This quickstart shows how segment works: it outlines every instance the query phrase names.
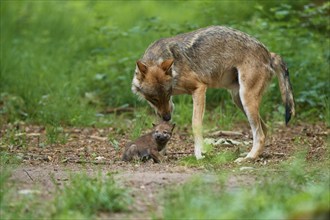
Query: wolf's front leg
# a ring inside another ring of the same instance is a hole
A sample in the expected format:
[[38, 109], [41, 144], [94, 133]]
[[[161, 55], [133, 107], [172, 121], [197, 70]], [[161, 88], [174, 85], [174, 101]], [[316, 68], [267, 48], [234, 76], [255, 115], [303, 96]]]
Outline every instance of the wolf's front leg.
[[203, 119], [205, 106], [205, 95], [207, 87], [203, 84], [199, 84], [196, 90], [192, 93], [193, 103], [193, 109], [192, 126], [194, 138], [195, 155], [196, 159], [201, 159], [203, 158], [202, 153], [204, 153], [203, 143], [202, 126]]

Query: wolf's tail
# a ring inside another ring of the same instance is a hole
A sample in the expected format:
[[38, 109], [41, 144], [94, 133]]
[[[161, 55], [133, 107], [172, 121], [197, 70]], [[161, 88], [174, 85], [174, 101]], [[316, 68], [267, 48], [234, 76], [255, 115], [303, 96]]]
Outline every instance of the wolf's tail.
[[279, 86], [283, 102], [285, 105], [285, 120], [287, 125], [290, 120], [295, 114], [295, 107], [293, 95], [292, 88], [289, 77], [289, 72], [285, 63], [280, 56], [274, 53], [271, 53], [271, 63], [272, 67], [275, 71], [279, 81]]

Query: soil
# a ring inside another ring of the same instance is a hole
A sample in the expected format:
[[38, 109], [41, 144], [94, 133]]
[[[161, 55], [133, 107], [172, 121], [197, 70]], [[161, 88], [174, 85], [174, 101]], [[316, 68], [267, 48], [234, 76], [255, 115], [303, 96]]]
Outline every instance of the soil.
[[[63, 136], [56, 139], [62, 139], [64, 143], [49, 143], [45, 127], [30, 125], [20, 125], [16, 127], [16, 133], [10, 136], [8, 132], [14, 128], [12, 125], [5, 125], [1, 130], [2, 143], [1, 152], [10, 153], [22, 161], [19, 166], [14, 169], [11, 178], [19, 190], [38, 190], [46, 199], [51, 198], [57, 186], [61, 186], [68, 181], [70, 173], [85, 171], [92, 175], [100, 171], [104, 174], [113, 173], [115, 179], [122, 187], [129, 188], [134, 198], [134, 204], [130, 208], [131, 212], [122, 214], [101, 213], [99, 217], [126, 218], [150, 218], [152, 212], [159, 217], [163, 209], [159, 197], [165, 188], [182, 184], [198, 175], [210, 177], [215, 175], [214, 171], [229, 170], [242, 170], [238, 174], [233, 172], [227, 183], [228, 187], [237, 187], [246, 184], [252, 184], [254, 180], [252, 175], [249, 175], [249, 169], [264, 166], [271, 166], [292, 157], [301, 149], [307, 150], [307, 160], [320, 160], [326, 158], [328, 148], [327, 141], [329, 130], [324, 123], [310, 124], [297, 123], [288, 127], [281, 124], [274, 124], [269, 132], [265, 150], [259, 160], [245, 164], [237, 164], [232, 161], [212, 168], [205, 166], [188, 166], [183, 164], [181, 159], [193, 155], [193, 140], [189, 132], [182, 130], [175, 130], [174, 134], [168, 145], [166, 160], [159, 164], [155, 164], [151, 159], [145, 163], [137, 161], [129, 163], [121, 161], [121, 157], [125, 144], [130, 141], [127, 135], [115, 135], [118, 142], [110, 141], [108, 137], [114, 130], [110, 128], [101, 129], [93, 128], [66, 128], [59, 133]], [[228, 142], [216, 146], [213, 152], [225, 151], [242, 152], [249, 150], [249, 145], [236, 143], [251, 143], [252, 138], [248, 124], [240, 124], [231, 132], [223, 131], [219, 132], [207, 131], [204, 136], [211, 137], [215, 140], [222, 138]]]

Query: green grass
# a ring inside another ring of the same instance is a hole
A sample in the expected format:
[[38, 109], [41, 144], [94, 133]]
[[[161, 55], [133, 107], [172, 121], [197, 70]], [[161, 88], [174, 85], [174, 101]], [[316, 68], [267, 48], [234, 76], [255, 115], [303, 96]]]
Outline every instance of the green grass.
[[22, 162], [22, 158], [19, 156], [15, 154], [11, 153], [8, 152], [2, 149], [0, 149], [0, 164], [1, 166], [10, 165], [17, 165], [21, 163]]
[[[182, 186], [170, 188], [165, 195], [164, 219], [175, 219], [179, 218], [190, 219], [283, 219], [294, 218], [321, 219], [326, 219], [330, 209], [329, 200], [330, 196], [329, 183], [329, 168], [324, 164], [316, 168], [312, 168], [302, 159], [298, 158], [280, 166], [276, 169], [272, 168], [262, 169], [258, 169], [248, 175], [242, 175], [247, 179], [245, 184], [241, 181], [235, 186], [228, 185], [227, 178], [221, 176], [210, 181], [209, 178], [202, 177]], [[248, 183], [250, 178], [254, 178], [254, 183]]]
[[[330, 6], [328, 2], [316, 6], [307, 1], [294, 1], [284, 0], [282, 1], [201, 1], [173, 1], [169, 2], [147, 1], [130, 2], [113, 1], [109, 2], [95, 1], [65, 2], [65, 4], [54, 1], [43, 2], [27, 1], [1, 1], [1, 20], [0, 113], [0, 124], [24, 120], [28, 122], [54, 126], [72, 125], [77, 126], [102, 126], [117, 123], [116, 117], [101, 117], [98, 113], [109, 107], [127, 106], [134, 107], [139, 111], [140, 106], [147, 106], [147, 102], [139, 102], [130, 90], [136, 60], [141, 56], [148, 45], [158, 39], [209, 25], [226, 25], [240, 29], [258, 38], [272, 51], [281, 54], [289, 65], [297, 107], [297, 117], [314, 121], [329, 121], [328, 107], [329, 93], [329, 72], [328, 67], [330, 56], [327, 46], [330, 42], [328, 36], [330, 28], [327, 19], [327, 12]], [[225, 126], [231, 123], [232, 118], [241, 113], [232, 112], [231, 98], [225, 90], [209, 90], [207, 97], [207, 109], [221, 108], [215, 112], [225, 114], [224, 118], [214, 118], [214, 122]], [[282, 106], [277, 82], [275, 79], [270, 85], [261, 113], [267, 120], [278, 119], [279, 106]], [[190, 97], [175, 98], [176, 109], [174, 118], [180, 126], [191, 120], [191, 102]]]
[[198, 160], [193, 156], [188, 156], [181, 159], [179, 163], [184, 166], [193, 167], [197, 167], [202, 168], [200, 167], [210, 170], [220, 170], [222, 167], [231, 163], [236, 159], [237, 159], [239, 155], [238, 152], [230, 151], [229, 149], [225, 150], [222, 149], [219, 153], [219, 150], [213, 150], [213, 147], [210, 145], [205, 145], [207, 152], [204, 156], [205, 156], [202, 160]]
[[14, 184], [9, 180], [10, 174], [10, 170], [2, 168], [0, 176], [0, 207], [1, 219], [80, 219], [95, 218], [100, 213], [106, 213], [127, 212], [132, 199], [127, 190], [120, 187], [115, 183], [112, 175], [102, 176], [100, 173], [94, 177], [92, 177], [83, 172], [78, 174], [71, 174], [68, 181], [63, 188], [57, 187], [53, 199], [49, 198], [45, 200], [44, 196], [38, 193], [31, 193], [26, 195], [18, 193]]
[[91, 177], [84, 173], [78, 174], [72, 175], [70, 183], [66, 185], [64, 189], [59, 191], [58, 195], [55, 198], [55, 211], [52, 217], [56, 219], [58, 218], [65, 219], [74, 217], [75, 218], [82, 216], [84, 217], [88, 216], [92, 216], [98, 213], [103, 212], [113, 213], [114, 212], [123, 212], [128, 211], [128, 205], [133, 201], [126, 190], [118, 187], [110, 174], [104, 177], [102, 177], [100, 173], [95, 177]]
[[68, 134], [65, 134], [62, 127], [54, 126], [47, 126], [46, 129], [46, 134], [47, 144], [51, 144], [50, 145], [58, 143], [60, 144], [64, 144], [66, 143]]

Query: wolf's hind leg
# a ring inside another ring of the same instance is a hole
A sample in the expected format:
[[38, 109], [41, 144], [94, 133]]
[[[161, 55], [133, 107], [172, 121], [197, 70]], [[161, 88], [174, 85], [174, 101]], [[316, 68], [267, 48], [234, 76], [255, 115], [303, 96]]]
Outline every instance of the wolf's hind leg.
[[[239, 95], [239, 89], [235, 89], [230, 91], [233, 101], [235, 104], [244, 114], [246, 117], [246, 114], [242, 104], [242, 102]], [[260, 120], [263, 132], [264, 132], [265, 136], [267, 135], [267, 127], [265, 123], [264, 122], [260, 116]]]
[[[244, 67], [239, 70], [239, 97], [241, 102], [240, 106], [238, 102], [238, 107], [243, 108], [243, 109], [247, 117], [252, 131], [253, 137], [253, 145], [251, 150], [245, 158], [239, 158], [235, 161], [240, 162], [244, 160], [253, 160], [259, 157], [259, 155], [263, 152], [265, 143], [265, 139], [266, 127], [259, 114], [259, 108], [262, 97], [262, 94], [267, 84], [270, 79], [270, 76], [267, 72], [267, 70], [261, 67], [257, 68], [252, 68], [249, 66]], [[235, 104], [238, 100], [237, 97]]]

